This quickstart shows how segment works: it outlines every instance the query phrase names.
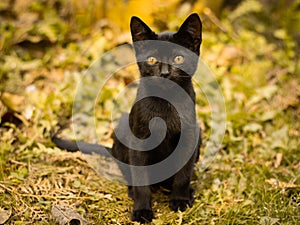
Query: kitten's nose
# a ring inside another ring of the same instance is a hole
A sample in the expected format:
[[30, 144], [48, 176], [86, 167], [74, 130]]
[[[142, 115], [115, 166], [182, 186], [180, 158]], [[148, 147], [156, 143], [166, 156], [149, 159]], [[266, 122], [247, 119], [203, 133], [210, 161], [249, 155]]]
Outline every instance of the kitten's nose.
[[163, 77], [167, 77], [168, 76], [170, 72], [169, 69], [169, 65], [164, 63], [163, 62], [161, 69], [161, 74]]

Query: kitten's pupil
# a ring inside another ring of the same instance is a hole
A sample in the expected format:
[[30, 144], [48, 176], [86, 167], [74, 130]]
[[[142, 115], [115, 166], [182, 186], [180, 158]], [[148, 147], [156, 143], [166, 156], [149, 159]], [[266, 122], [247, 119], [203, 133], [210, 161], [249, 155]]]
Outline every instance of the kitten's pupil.
[[148, 57], [147, 59], [147, 63], [150, 65], [153, 65], [157, 63], [157, 59], [156, 58], [151, 56], [152, 57]]
[[180, 56], [176, 56], [174, 59], [174, 62], [177, 64], [182, 64], [184, 61], [184, 57], [179, 55]]

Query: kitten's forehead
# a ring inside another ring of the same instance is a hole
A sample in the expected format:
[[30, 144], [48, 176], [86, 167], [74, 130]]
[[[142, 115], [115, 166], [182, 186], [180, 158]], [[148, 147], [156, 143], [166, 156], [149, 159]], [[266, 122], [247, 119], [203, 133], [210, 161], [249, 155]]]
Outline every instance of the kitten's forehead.
[[171, 50], [175, 50], [177, 53], [179, 49], [182, 51], [189, 52], [188, 45], [183, 41], [177, 38], [176, 37], [176, 36], [178, 32], [170, 32], [166, 31], [168, 32], [164, 32], [157, 34], [157, 40], [161, 42], [161, 43], [156, 46], [157, 48], [159, 45], [159, 50], [161, 50], [167, 52], [171, 52], [175, 53]]
[[[176, 43], [169, 39], [173, 39], [172, 34], [173, 33], [168, 32], [169, 33], [160, 34], [162, 39], [158, 40], [151, 40], [139, 42], [135, 42], [136, 55], [137, 55], [139, 59], [140, 57], [145, 58], [152, 56], [161, 58], [162, 57], [173, 57], [177, 55], [188, 56], [188, 55], [197, 57], [198, 56], [187, 48]], [[168, 38], [168, 40], [165, 39]]]
[[163, 32], [158, 34], [158, 38], [156, 39], [163, 41], [172, 41], [173, 39], [173, 35], [174, 37], [175, 32]]
[[[172, 41], [168, 40], [158, 40], [156, 41], [147, 41], [145, 42], [143, 50], [141, 52], [142, 54], [146, 53], [148, 55], [158, 56], [172, 57], [175, 55], [179, 55], [177, 54], [184, 55], [191, 54], [192, 52], [188, 49], [184, 47], [174, 43]], [[164, 36], [164, 38], [167, 38], [167, 36]]]

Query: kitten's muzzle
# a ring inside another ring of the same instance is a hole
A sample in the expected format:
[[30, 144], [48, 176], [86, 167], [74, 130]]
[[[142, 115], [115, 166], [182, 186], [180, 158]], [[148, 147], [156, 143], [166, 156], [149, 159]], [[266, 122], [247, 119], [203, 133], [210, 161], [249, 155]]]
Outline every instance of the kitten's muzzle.
[[167, 78], [170, 74], [170, 69], [168, 64], [164, 63], [162, 63], [161, 68], [161, 75], [162, 77]]

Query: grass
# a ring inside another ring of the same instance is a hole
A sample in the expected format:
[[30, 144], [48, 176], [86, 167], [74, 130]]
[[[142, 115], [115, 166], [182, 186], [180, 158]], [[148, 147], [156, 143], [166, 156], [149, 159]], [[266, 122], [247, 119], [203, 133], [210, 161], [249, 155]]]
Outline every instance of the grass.
[[[195, 169], [195, 174], [192, 184], [196, 190], [196, 199], [193, 207], [184, 212], [173, 213], [168, 207], [168, 197], [157, 191], [153, 198], [153, 207], [156, 218], [152, 224], [158, 225], [201, 224], [252, 224], [267, 225], [300, 224], [300, 122], [300, 81], [299, 74], [300, 62], [297, 52], [296, 42], [290, 37], [282, 40], [275, 40], [244, 26], [234, 27], [227, 18], [219, 22], [225, 30], [220, 31], [204, 27], [202, 58], [212, 70], [225, 98], [226, 112], [226, 131], [221, 147], [207, 168], [202, 169], [201, 164], [208, 156], [210, 149], [202, 147], [201, 158]], [[0, 114], [1, 118], [0, 135], [0, 222], [5, 216], [9, 217], [5, 224], [56, 224], [51, 217], [51, 206], [58, 204], [63, 204], [76, 211], [93, 224], [133, 224], [129, 219], [132, 208], [132, 201], [127, 197], [126, 186], [106, 179], [96, 173], [92, 164], [87, 162], [80, 153], [67, 153], [56, 148], [50, 140], [50, 131], [61, 126], [65, 128], [62, 135], [69, 137], [75, 136], [69, 127], [73, 101], [79, 79], [91, 62], [99, 56], [98, 52], [103, 52], [120, 44], [118, 40], [112, 41], [111, 34], [120, 32], [109, 27], [95, 32], [77, 42], [56, 43], [45, 47], [37, 44], [34, 49], [21, 43], [10, 46], [0, 58], [2, 65], [0, 76], [2, 80], [0, 86]], [[99, 106], [96, 111], [97, 131], [104, 144], [111, 145], [111, 130], [110, 113], [121, 90], [136, 77], [136, 68], [129, 67], [117, 73], [103, 90], [102, 97], [98, 99]], [[211, 109], [201, 87], [197, 86], [197, 110], [200, 124], [203, 130], [204, 146], [208, 141], [211, 130]], [[84, 140], [93, 141], [87, 126], [82, 130]], [[134, 95], [130, 88], [126, 96], [120, 97], [121, 102]], [[106, 65], [113, 70], [117, 68], [109, 59]], [[130, 37], [125, 32], [123, 39], [130, 41]], [[260, 29], [268, 26], [261, 21]]]

